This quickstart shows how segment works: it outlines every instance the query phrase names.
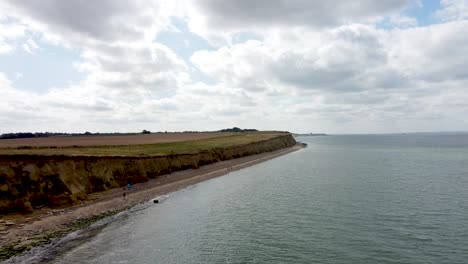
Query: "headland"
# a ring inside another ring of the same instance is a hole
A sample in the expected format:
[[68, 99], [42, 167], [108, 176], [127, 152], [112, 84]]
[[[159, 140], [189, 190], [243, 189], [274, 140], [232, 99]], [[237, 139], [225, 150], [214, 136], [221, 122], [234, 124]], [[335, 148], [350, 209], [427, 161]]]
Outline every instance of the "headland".
[[[188, 141], [167, 142], [135, 145], [67, 146], [52, 146], [0, 148], [1, 207], [0, 234], [0, 259], [4, 259], [54, 239], [103, 217], [126, 209], [160, 195], [258, 163], [300, 149], [303, 145], [297, 144], [291, 134], [286, 132], [255, 132], [251, 133], [232, 133]], [[132, 184], [133, 190], [123, 190], [128, 183]]]

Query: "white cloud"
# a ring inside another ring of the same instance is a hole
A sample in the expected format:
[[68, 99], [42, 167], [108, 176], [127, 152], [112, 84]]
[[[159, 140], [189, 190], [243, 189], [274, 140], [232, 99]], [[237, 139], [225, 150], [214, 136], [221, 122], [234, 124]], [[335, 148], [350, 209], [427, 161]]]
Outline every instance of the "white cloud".
[[0, 23], [0, 36], [5, 39], [9, 40], [13, 40], [24, 36], [25, 32], [25, 27], [21, 25], [17, 24], [8, 23], [4, 22], [5, 23]]
[[[0, 123], [2, 123], [3, 129], [8, 128], [12, 129], [15, 123], [23, 123], [35, 116], [37, 117], [40, 115], [37, 111], [37, 101], [35, 97], [31, 97], [32, 95], [28, 93], [24, 92], [18, 90], [13, 87], [13, 83], [4, 73], [0, 72], [0, 91], [1, 95], [0, 112]], [[20, 131], [21, 124], [17, 129], [17, 131]]]
[[[0, 121], [9, 131], [32, 130], [79, 131], [206, 130], [234, 126], [302, 131], [351, 132], [384, 132], [388, 131], [468, 129], [464, 116], [468, 115], [467, 100], [468, 74], [467, 70], [468, 52], [467, 22], [463, 15], [449, 11], [463, 2], [445, 1], [440, 15], [451, 21], [419, 28], [414, 18], [402, 15], [401, 11], [410, 1], [401, 0], [389, 1], [293, 1], [286, 5], [281, 0], [274, 4], [270, 1], [190, 1], [173, 3], [165, 1], [102, 1], [98, 2], [45, 0], [40, 3], [29, 1], [4, 1], [0, 7], [7, 8], [16, 24], [14, 30], [4, 23], [0, 25], [10, 30], [0, 31], [0, 51], [22, 46], [33, 53], [44, 49], [33, 41], [38, 39], [78, 50], [81, 55], [80, 60], [71, 62], [85, 76], [83, 81], [66, 87], [53, 87], [43, 93], [19, 91], [4, 74], [0, 74], [0, 113]], [[199, 50], [193, 54], [189, 62], [184, 61], [170, 47], [153, 42], [158, 32], [175, 29], [171, 22], [171, 16], [182, 18], [193, 32], [217, 44], [216, 49]], [[194, 67], [215, 83], [196, 82], [190, 77]], [[391, 29], [379, 28], [375, 23], [384, 19], [390, 23]], [[243, 34], [254, 35], [256, 40], [239, 41], [236, 37]]]
[[18, 72], [16, 72], [15, 75], [15, 80], [18, 80], [23, 78], [24, 76], [22, 73]]
[[5, 43], [0, 40], [0, 55], [3, 54], [11, 52], [14, 48], [10, 45], [6, 43]]
[[0, 72], [0, 89], [5, 90], [11, 89], [11, 82], [5, 75], [5, 74]]
[[22, 46], [25, 51], [31, 54], [33, 54], [36, 50], [40, 49], [39, 47], [33, 39], [29, 38]]
[[389, 21], [391, 26], [395, 27], [404, 28], [410, 27], [414, 27], [418, 25], [418, 22], [416, 18], [403, 15], [399, 14], [395, 15], [390, 16]]
[[[107, 120], [107, 123], [128, 120], [130, 124], [114, 130], [124, 131], [142, 120], [149, 122], [158, 120], [157, 116], [151, 115], [155, 110], [148, 107], [167, 106], [161, 102], [175, 95], [180, 87], [190, 80], [187, 73], [188, 66], [169, 48], [153, 42], [156, 33], [164, 29], [169, 21], [166, 12], [171, 6], [159, 1], [137, 1], [127, 2], [103, 1], [96, 3], [73, 1], [68, 2], [48, 0], [40, 3], [33, 1], [18, 2], [14, 1], [2, 3], [3, 7], [8, 8], [14, 19], [21, 22], [31, 32], [42, 37], [43, 41], [74, 48], [82, 54], [80, 61], [72, 62], [75, 68], [86, 75], [83, 81], [72, 86], [51, 88], [44, 94], [34, 95], [36, 105], [41, 105], [40, 110], [34, 113], [47, 117], [49, 128], [59, 130], [66, 130], [75, 127], [81, 130], [83, 126], [74, 126], [84, 118], [89, 120], [83, 123], [89, 129], [96, 126], [98, 120]], [[30, 54], [41, 48], [30, 38], [20, 46]], [[12, 95], [1, 98], [3, 105], [12, 104], [22, 108], [22, 104]], [[12, 128], [22, 126], [13, 119], [8, 119]], [[8, 91], [17, 91], [10, 87]], [[35, 114], [29, 117], [34, 120]], [[27, 101], [28, 96], [23, 96]]]
[[162, 45], [154, 43], [128, 44], [120, 43], [122, 44], [113, 44], [94, 46], [89, 49], [85, 49], [83, 56], [84, 62], [75, 66], [82, 71], [87, 71], [87, 82], [102, 86], [113, 91], [119, 90], [134, 94], [141, 93], [154, 93], [155, 96], [160, 96], [167, 92], [174, 91], [182, 84], [187, 81], [188, 77], [186, 73], [187, 67], [184, 62], [180, 59], [169, 49]]
[[212, 78], [252, 91], [258, 91], [276, 89], [280, 86], [320, 90], [359, 90], [367, 87], [359, 87], [360, 76], [368, 71], [375, 71], [386, 62], [386, 54], [381, 39], [382, 32], [370, 26], [360, 25], [351, 25], [318, 32], [306, 30], [290, 31], [279, 31], [271, 36], [267, 36], [263, 42], [257, 41], [252, 41], [221, 48], [213, 52], [203, 51], [195, 53], [191, 61]]
[[468, 0], [441, 0], [441, 3], [442, 9], [436, 12], [436, 16], [440, 18], [441, 20], [446, 21], [461, 20], [468, 19]]
[[[268, 111], [275, 108], [290, 109], [289, 113], [297, 118], [323, 124], [335, 121], [334, 125], [328, 123], [328, 128], [344, 126], [350, 127], [350, 131], [359, 132], [359, 127], [350, 124], [366, 124], [363, 126], [383, 133], [387, 129], [405, 129], [404, 125], [392, 128], [385, 126], [385, 122], [395, 121], [408, 126], [406, 130], [417, 130], [418, 124], [423, 128], [429, 128], [427, 124], [423, 126], [424, 122], [436, 123], [448, 119], [461, 121], [466, 112], [466, 108], [453, 106], [451, 101], [457, 93], [459, 98], [467, 98], [466, 85], [468, 81], [468, 73], [466, 69], [468, 38], [463, 32], [468, 29], [468, 24], [463, 21], [425, 27], [385, 30], [367, 25], [353, 24], [320, 31], [309, 30], [277, 31], [270, 36], [264, 34], [265, 39], [261, 41], [253, 41], [220, 48], [214, 52], [203, 51], [195, 53], [192, 60], [203, 72], [221, 83], [221, 86], [240, 88], [262, 97], [275, 91], [283, 98], [290, 98], [290, 100], [272, 99], [262, 106]], [[429, 130], [445, 130], [448, 128], [435, 126]], [[467, 127], [466, 122], [458, 122], [458, 126]], [[380, 125], [369, 125], [373, 122]]]
[[389, 56], [389, 63], [393, 68], [397, 68], [404, 74], [411, 79], [428, 82], [438, 82], [446, 80], [468, 80], [468, 73], [466, 63], [468, 60], [468, 37], [465, 33], [468, 29], [468, 21], [460, 21], [404, 30], [394, 30], [386, 41]]
[[0, 55], [3, 54], [12, 52], [15, 48], [15, 44], [16, 40], [24, 37], [25, 33], [25, 28], [22, 26], [18, 24], [7, 23], [5, 20], [0, 18]]

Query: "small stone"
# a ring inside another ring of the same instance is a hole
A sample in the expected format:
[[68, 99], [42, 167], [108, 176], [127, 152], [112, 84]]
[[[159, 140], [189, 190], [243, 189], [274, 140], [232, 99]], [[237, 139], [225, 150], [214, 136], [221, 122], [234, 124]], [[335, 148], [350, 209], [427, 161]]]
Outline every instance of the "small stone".
[[11, 221], [4, 221], [3, 225], [7, 226], [11, 226], [16, 224], [15, 223]]

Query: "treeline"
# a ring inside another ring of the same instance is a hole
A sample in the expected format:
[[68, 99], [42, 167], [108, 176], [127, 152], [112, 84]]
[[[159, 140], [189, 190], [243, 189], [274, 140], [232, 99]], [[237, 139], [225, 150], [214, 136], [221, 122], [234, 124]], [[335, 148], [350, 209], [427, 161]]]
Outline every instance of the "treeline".
[[38, 132], [34, 133], [28, 132], [22, 132], [18, 133], [7, 133], [0, 135], [0, 139], [6, 139], [25, 138], [39, 138], [52, 136], [56, 136], [63, 135], [63, 133], [59, 133], [43, 132]]
[[103, 136], [119, 135], [123, 135], [138, 134], [136, 133], [98, 133], [100, 132], [94, 133], [89, 132], [81, 133], [72, 133], [50, 132], [37, 132], [33, 133], [29, 132], [20, 132], [18, 133], [5, 133], [0, 135], [0, 139], [9, 139], [30, 138], [40, 138], [56, 136], [98, 136], [96, 135]]
[[241, 129], [237, 127], [232, 127], [234, 128], [223, 129], [219, 131], [222, 132], [254, 132], [259, 130], [253, 129]]

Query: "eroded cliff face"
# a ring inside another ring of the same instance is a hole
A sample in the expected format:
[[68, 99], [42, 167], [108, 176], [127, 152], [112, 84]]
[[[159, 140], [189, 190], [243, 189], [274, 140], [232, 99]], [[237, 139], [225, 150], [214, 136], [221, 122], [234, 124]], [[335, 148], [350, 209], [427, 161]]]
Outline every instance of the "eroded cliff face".
[[0, 214], [16, 212], [31, 212], [36, 208], [43, 206], [55, 207], [72, 204], [86, 198], [88, 194], [127, 185], [146, 181], [175, 171], [198, 167], [204, 165], [214, 163], [219, 161], [272, 151], [283, 148], [292, 146], [296, 143], [292, 135], [286, 134], [271, 139], [234, 147], [220, 148], [194, 154], [180, 154], [163, 156], [119, 157], [60, 156], [18, 155], [0, 155]]

